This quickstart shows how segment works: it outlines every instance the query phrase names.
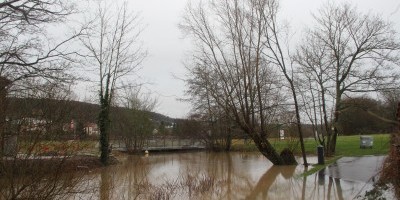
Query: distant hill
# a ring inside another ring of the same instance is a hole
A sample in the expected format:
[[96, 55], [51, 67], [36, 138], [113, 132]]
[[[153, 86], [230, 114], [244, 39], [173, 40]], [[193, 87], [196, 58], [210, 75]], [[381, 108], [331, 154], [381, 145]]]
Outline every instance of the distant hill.
[[158, 113], [154, 112], [149, 112], [151, 117], [150, 118], [154, 121], [160, 122], [162, 121], [168, 123], [175, 123], [176, 119], [168, 117], [168, 116]]
[[[22, 98], [8, 98], [9, 101], [8, 112], [9, 117], [16, 117], [20, 116], [29, 117], [34, 117], [42, 114], [44, 118], [62, 117], [69, 120], [72, 119], [78, 119], [85, 122], [96, 122], [98, 114], [100, 110], [100, 106], [98, 104], [94, 104], [85, 102], [75, 101], [71, 101], [48, 99]], [[150, 117], [154, 122], [159, 123], [163, 122], [168, 123], [172, 123], [176, 120], [174, 119], [156, 112], [149, 112]], [[124, 112], [129, 110], [127, 108], [117, 107], [112, 108], [112, 112]]]

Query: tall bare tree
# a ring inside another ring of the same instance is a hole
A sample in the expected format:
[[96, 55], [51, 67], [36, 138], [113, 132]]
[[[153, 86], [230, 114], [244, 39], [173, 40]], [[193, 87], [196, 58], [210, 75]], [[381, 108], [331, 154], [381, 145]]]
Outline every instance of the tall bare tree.
[[87, 32], [85, 37], [82, 37], [82, 41], [88, 52], [87, 60], [89, 64], [95, 67], [98, 73], [99, 93], [99, 97], [101, 109], [98, 120], [100, 135], [100, 142], [101, 160], [103, 164], [107, 164], [109, 156], [109, 142], [110, 108], [113, 102], [114, 96], [116, 91], [120, 85], [119, 82], [122, 78], [134, 72], [142, 62], [146, 55], [146, 51], [143, 50], [139, 40], [139, 36], [141, 32], [139, 25], [139, 16], [128, 11], [127, 2], [124, 2], [122, 6], [114, 5], [101, 0], [97, 6], [97, 10], [93, 25]]
[[[340, 114], [345, 108], [342, 102], [343, 97], [356, 93], [375, 92], [380, 90], [397, 88], [399, 73], [395, 68], [399, 65], [399, 55], [400, 45], [397, 34], [393, 28], [392, 24], [383, 20], [380, 16], [358, 12], [355, 8], [348, 4], [338, 4], [328, 3], [322, 7], [314, 17], [317, 25], [308, 35], [309, 39], [300, 48], [299, 64], [312, 74], [314, 83], [319, 87], [318, 94], [322, 98], [326, 97], [323, 92], [329, 93], [333, 97], [330, 99], [320, 99], [325, 107], [328, 105], [333, 105], [333, 109], [331, 124], [326, 118], [327, 114], [327, 110], [323, 111], [323, 122], [327, 133], [326, 138], [326, 145], [327, 155], [331, 155], [335, 153], [336, 143], [338, 132], [338, 124]], [[332, 104], [327, 103], [333, 100]]]
[[191, 95], [200, 100], [204, 106], [211, 102], [221, 107], [228, 116], [235, 121], [242, 130], [252, 138], [260, 152], [276, 165], [291, 164], [295, 163], [294, 159], [282, 156], [273, 148], [268, 138], [270, 131], [267, 125], [280, 120], [276, 113], [286, 100], [281, 89], [282, 81], [278, 76], [279, 71], [274, 69], [272, 61], [263, 53], [269, 48], [265, 30], [270, 28], [266, 22], [274, 14], [268, 11], [270, 1], [225, 1], [210, 1], [206, 3], [200, 3], [196, 6], [188, 5], [181, 27], [181, 29], [193, 37], [196, 43], [197, 47], [193, 57], [193, 62], [188, 68], [190, 78], [187, 81]]
[[[62, 199], [79, 189], [75, 187], [79, 180], [73, 175], [63, 173], [66, 162], [72, 153], [66, 151], [47, 151], [49, 147], [41, 141], [50, 137], [59, 136], [66, 121], [71, 122], [70, 107], [66, 107], [71, 93], [70, 87], [75, 78], [73, 65], [75, 52], [70, 44], [81, 34], [81, 30], [66, 36], [59, 34], [52, 35], [51, 28], [68, 23], [71, 15], [76, 11], [73, 1], [51, 0], [5, 0], [0, 2], [0, 91], [1, 95], [0, 136], [1, 144], [0, 155], [1, 199]], [[45, 154], [49, 157], [44, 160], [40, 159], [40, 156]], [[6, 135], [8, 141], [3, 140]]]
[[[44, 85], [49, 83], [61, 85], [65, 83], [67, 85], [71, 83], [75, 78], [71, 72], [72, 55], [75, 54], [74, 50], [67, 48], [67, 44], [73, 41], [81, 32], [79, 31], [63, 38], [57, 40], [48, 35], [49, 26], [61, 24], [66, 21], [71, 14], [75, 11], [73, 2], [68, 2], [57, 0], [5, 0], [0, 3], [0, 80], [6, 80], [7, 84], [2, 84], [0, 89], [3, 94], [7, 96], [14, 93], [32, 92], [32, 89], [40, 89]], [[0, 120], [0, 124], [5, 123], [5, 117], [11, 113], [2, 113]], [[2, 140], [4, 135], [1, 124], [0, 127], [0, 140]], [[7, 111], [7, 101], [3, 101], [2, 108]]]
[[279, 9], [279, 5], [278, 0], [262, 0], [255, 3], [254, 4], [260, 14], [261, 20], [257, 23], [265, 23], [262, 30], [264, 34], [265, 40], [265, 48], [262, 52], [266, 59], [272, 66], [277, 67], [284, 77], [287, 83], [287, 86], [292, 96], [294, 109], [295, 113], [295, 122], [300, 143], [303, 160], [303, 163], [307, 168], [308, 164], [306, 157], [301, 120], [300, 109], [298, 97], [298, 91], [296, 82], [296, 78], [294, 75], [293, 57], [290, 54], [289, 38], [288, 37], [289, 32], [286, 27], [280, 24], [277, 18]]

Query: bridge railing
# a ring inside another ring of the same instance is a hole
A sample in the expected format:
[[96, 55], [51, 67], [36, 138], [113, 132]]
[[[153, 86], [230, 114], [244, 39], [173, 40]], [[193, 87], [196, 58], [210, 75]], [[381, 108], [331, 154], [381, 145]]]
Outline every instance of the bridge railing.
[[[157, 138], [153, 137], [155, 138], [150, 138], [144, 141], [143, 149], [156, 148], [175, 148], [194, 147], [204, 147], [204, 145], [200, 142], [202, 141], [192, 139], [172, 138]], [[123, 150], [126, 149], [125, 142], [121, 139], [115, 139], [111, 141], [112, 144], [114, 149], [119, 149]]]

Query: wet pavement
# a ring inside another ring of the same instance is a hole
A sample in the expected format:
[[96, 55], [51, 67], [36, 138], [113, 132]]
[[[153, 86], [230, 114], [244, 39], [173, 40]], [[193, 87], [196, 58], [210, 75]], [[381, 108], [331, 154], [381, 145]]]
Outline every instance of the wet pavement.
[[326, 168], [324, 172], [326, 176], [327, 175], [333, 178], [338, 178], [343, 180], [354, 181], [359, 181], [367, 183], [368, 182], [375, 182], [378, 178], [379, 173], [382, 168], [383, 161], [387, 156], [364, 156], [362, 157], [345, 157], [341, 158], [331, 165]]

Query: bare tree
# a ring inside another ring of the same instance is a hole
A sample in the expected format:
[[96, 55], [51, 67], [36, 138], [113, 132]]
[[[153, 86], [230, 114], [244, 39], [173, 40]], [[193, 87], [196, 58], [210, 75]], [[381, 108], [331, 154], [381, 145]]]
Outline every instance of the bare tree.
[[307, 167], [308, 166], [305, 149], [303, 137], [303, 133], [301, 124], [300, 109], [298, 97], [298, 93], [295, 80], [293, 62], [292, 56], [290, 55], [290, 51], [288, 33], [289, 31], [283, 26], [281, 26], [277, 18], [279, 8], [279, 4], [277, 0], [262, 0], [255, 3], [255, 6], [259, 11], [261, 19], [258, 23], [265, 23], [262, 30], [264, 34], [265, 40], [265, 48], [262, 52], [268, 62], [273, 66], [277, 67], [283, 75], [287, 83], [288, 87], [293, 99], [293, 103], [295, 114], [295, 122], [300, 143], [303, 160], [303, 164]]
[[[46, 199], [63, 198], [77, 190], [76, 185], [83, 180], [74, 175], [68, 174], [64, 174], [67, 164], [77, 153], [66, 143], [57, 145], [55, 139], [59, 139], [63, 132], [63, 125], [69, 124], [71, 117], [70, 97], [71, 93], [70, 88], [64, 88], [63, 84], [55, 85], [50, 82], [47, 84], [43, 84], [40, 90], [33, 91], [28, 99], [25, 92], [21, 92], [19, 97], [15, 92], [12, 96], [7, 97], [11, 104], [6, 109], [7, 119], [3, 131], [7, 136], [8, 141], [4, 143], [6, 151], [2, 152], [0, 162], [0, 180], [2, 186], [0, 190], [0, 198], [9, 199]], [[15, 138], [13, 141], [9, 138]]]
[[[380, 96], [382, 96], [384, 104], [386, 105], [386, 109], [387, 111], [386, 115], [389, 119], [394, 120], [396, 120], [397, 116], [396, 118], [397, 106], [398, 102], [400, 102], [400, 89], [392, 89], [390, 90], [384, 90], [380, 92]], [[394, 130], [393, 132], [395, 132]]]
[[[325, 99], [320, 99], [322, 103], [322, 109], [323, 123], [327, 132], [326, 139], [326, 145], [327, 155], [331, 155], [335, 153], [337, 134], [338, 136], [338, 124], [340, 114], [345, 108], [342, 102], [343, 96], [350, 96], [354, 93], [367, 92], [374, 92], [398, 87], [398, 70], [395, 70], [399, 63], [399, 52], [400, 46], [397, 35], [392, 26], [392, 24], [385, 21], [380, 17], [375, 15], [361, 13], [348, 4], [343, 4], [339, 5], [328, 3], [321, 8], [318, 14], [314, 16], [317, 25], [315, 29], [312, 29], [308, 35], [309, 39], [300, 48], [300, 55], [297, 60], [301, 66], [313, 76], [312, 80], [318, 88], [316, 95]], [[333, 106], [332, 120], [330, 124], [327, 118], [328, 106]], [[330, 100], [326, 98], [325, 92], [333, 96]], [[334, 101], [330, 105], [328, 101]]]
[[193, 63], [188, 68], [190, 78], [187, 81], [191, 95], [201, 100], [201, 104], [206, 105], [211, 102], [223, 109], [225, 113], [229, 113], [229, 117], [235, 121], [242, 130], [252, 138], [260, 152], [276, 165], [293, 164], [294, 159], [279, 155], [268, 140], [269, 132], [267, 124], [278, 121], [277, 110], [286, 100], [281, 89], [282, 83], [277, 71], [272, 68], [271, 61], [262, 54], [268, 48], [264, 30], [268, 29], [265, 17], [269, 17], [264, 9], [269, 5], [262, 1], [229, 1], [211, 1], [207, 4], [200, 3], [195, 7], [188, 5], [185, 16], [181, 25], [181, 29], [193, 37], [197, 46], [197, 50], [193, 57]]
[[115, 116], [113, 118], [114, 122], [114, 127], [116, 127], [120, 133], [124, 142], [128, 152], [137, 153], [141, 151], [146, 141], [150, 136], [154, 129], [154, 124], [150, 118], [150, 112], [154, 110], [158, 103], [157, 98], [153, 98], [150, 93], [144, 93], [141, 86], [134, 87], [128, 87], [125, 91], [126, 96], [123, 103], [124, 105], [124, 110], [119, 112], [114, 112]]
[[137, 69], [147, 54], [142, 48], [139, 42], [139, 36], [141, 32], [139, 25], [139, 16], [128, 11], [127, 2], [124, 2], [122, 6], [114, 5], [110, 4], [105, 1], [100, 1], [97, 6], [97, 13], [93, 22], [93, 27], [87, 31], [86, 36], [81, 39], [88, 52], [87, 60], [89, 65], [94, 66], [98, 72], [99, 94], [100, 105], [101, 109], [98, 122], [100, 133], [100, 141], [101, 161], [106, 165], [108, 161], [109, 141], [109, 127], [110, 123], [109, 118], [110, 110], [114, 97], [116, 91], [120, 85], [119, 80], [133, 72]]
[[304, 110], [308, 118], [312, 125], [315, 138], [321, 145], [326, 146], [326, 134], [331, 131], [331, 126], [330, 108], [331, 102], [328, 101], [331, 100], [330, 90], [327, 89], [333, 89], [330, 76], [333, 72], [331, 65], [331, 60], [326, 56], [328, 49], [316, 38], [311, 35], [313, 34], [307, 34], [303, 44], [298, 49], [294, 59], [299, 66], [298, 72], [301, 74], [299, 83], [300, 93], [302, 97], [302, 103], [304, 106]]
[[206, 127], [207, 132], [203, 137], [210, 148], [216, 150], [221, 150], [228, 151], [231, 149], [232, 141], [234, 135], [236, 131], [235, 128], [235, 124], [229, 116], [229, 113], [226, 113], [221, 107], [215, 106], [208, 110], [207, 114], [203, 116], [206, 120], [207, 128]]
[[81, 31], [72, 34], [58, 41], [48, 35], [48, 26], [58, 24], [65, 22], [68, 18], [75, 10], [74, 3], [57, 0], [6, 0], [0, 4], [0, 76], [6, 78], [11, 82], [10, 87], [15, 88], [10, 91], [33, 86], [28, 84], [27, 85], [26, 80], [37, 78], [43, 78], [48, 81], [53, 80], [58, 82], [63, 81], [65, 82], [73, 79], [71, 67], [72, 56], [76, 53], [72, 48], [66, 46], [78, 37], [81, 33]]
[[206, 81], [204, 86], [200, 86], [195, 82], [199, 80], [188, 80], [189, 84], [189, 89], [185, 92], [191, 96], [190, 102], [194, 105], [193, 114], [189, 117], [188, 121], [192, 120], [192, 122], [195, 121], [203, 126], [203, 131], [199, 131], [195, 134], [197, 138], [201, 138], [206, 145], [211, 149], [215, 150], [219, 150], [223, 149], [227, 151], [230, 149], [234, 130], [234, 123], [229, 115], [224, 108], [218, 105], [218, 103], [213, 99], [209, 89]]
[[[74, 62], [73, 56], [77, 54], [69, 45], [81, 34], [80, 30], [67, 36], [55, 35], [50, 34], [50, 27], [68, 22], [68, 17], [75, 12], [74, 3], [70, 1], [52, 0], [5, 0], [0, 3], [0, 81], [1, 104], [0, 129], [1, 148], [0, 153], [0, 173], [1, 185], [0, 198], [11, 199], [47, 199], [62, 198], [73, 190], [79, 180], [74, 176], [63, 174], [64, 164], [71, 154], [55, 155], [55, 152], [43, 152], [41, 141], [49, 137], [59, 136], [60, 132], [65, 121], [70, 121], [70, 107], [65, 106], [71, 94], [70, 87], [75, 79], [72, 66]], [[12, 151], [3, 152], [3, 147], [8, 146], [14, 142]], [[12, 142], [4, 140], [5, 135], [9, 138], [16, 138]], [[39, 159], [42, 154], [47, 154], [49, 159]]]
[[[81, 32], [79, 31], [57, 41], [48, 35], [48, 27], [65, 22], [70, 15], [75, 11], [73, 2], [68, 2], [57, 0], [7, 0], [0, 3], [0, 79], [5, 79], [9, 83], [1, 89], [7, 92], [6, 96], [11, 93], [31, 92], [33, 88], [40, 89], [42, 85], [52, 81], [55, 84], [70, 84], [76, 78], [72, 74], [71, 66], [72, 58], [75, 54], [74, 50], [67, 48], [67, 44], [73, 41]], [[3, 130], [0, 130], [0, 138], [3, 138]], [[0, 119], [3, 124], [6, 114]], [[1, 106], [7, 107], [6, 103]]]

